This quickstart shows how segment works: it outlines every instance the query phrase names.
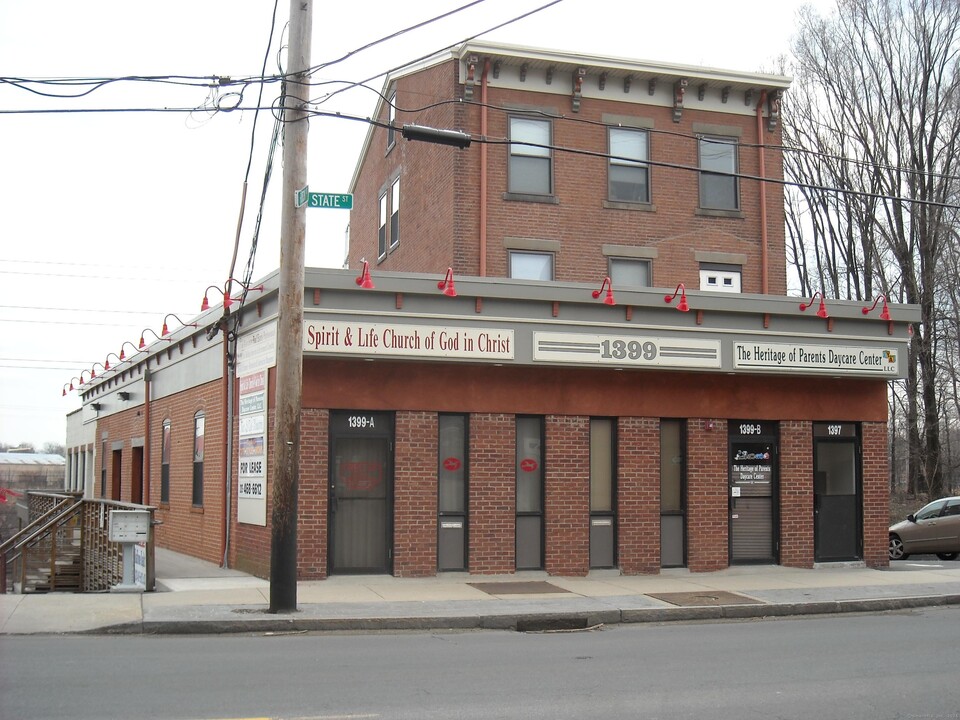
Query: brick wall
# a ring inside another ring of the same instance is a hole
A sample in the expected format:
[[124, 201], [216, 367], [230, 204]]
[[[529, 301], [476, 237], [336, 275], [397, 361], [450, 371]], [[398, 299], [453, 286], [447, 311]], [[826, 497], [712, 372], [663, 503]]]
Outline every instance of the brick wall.
[[889, 566], [888, 545], [889, 507], [889, 471], [887, 445], [887, 423], [866, 423], [862, 423], [863, 507], [863, 551], [865, 563], [871, 567], [885, 567]]
[[470, 572], [480, 574], [514, 573], [515, 569], [515, 461], [516, 433], [514, 416], [505, 414], [475, 414], [470, 419], [470, 426], [469, 541], [468, 565]]
[[545, 418], [545, 496], [544, 501], [545, 519], [545, 569], [550, 575], [583, 576], [589, 571], [590, 527], [590, 419], [580, 416], [551, 416]]
[[617, 487], [618, 563], [622, 574], [658, 573], [660, 568], [660, 453], [659, 420], [654, 418], [622, 417], [618, 421], [617, 457], [618, 465]]
[[779, 453], [780, 487], [780, 561], [783, 566], [809, 568], [814, 564], [813, 470], [813, 444], [812, 423], [808, 421], [781, 421], [780, 426], [780, 449]]
[[[604, 115], [638, 117], [652, 121], [650, 159], [692, 168], [651, 167], [651, 211], [603, 206], [607, 196], [607, 159], [559, 152], [553, 154], [554, 203], [535, 203], [506, 199], [509, 145], [487, 145], [487, 217], [486, 266], [488, 276], [508, 276], [508, 253], [503, 240], [510, 237], [560, 241], [562, 247], [555, 257], [555, 277], [563, 281], [591, 281], [608, 273], [603, 243], [656, 248], [659, 255], [653, 263], [653, 286], [666, 287], [681, 282], [699, 288], [698, 251], [742, 254], [748, 258], [742, 269], [742, 292], [761, 293], [761, 230], [759, 182], [740, 180], [740, 217], [707, 216], [699, 213], [699, 162], [695, 123], [721, 125], [740, 135], [739, 170], [743, 175], [760, 175], [757, 117], [685, 108], [680, 123], [673, 122], [673, 108], [596, 98], [584, 98], [578, 113], [570, 117], [568, 96], [490, 87], [487, 136], [508, 138], [509, 107], [538, 107], [570, 118], [553, 122], [553, 144], [605, 154], [609, 149]], [[351, 215], [350, 267], [358, 267], [361, 257], [383, 270], [441, 272], [450, 264], [458, 274], [480, 274], [480, 143], [462, 150], [429, 143], [405, 141], [397, 131], [394, 145], [388, 146], [386, 128], [375, 128], [361, 163]], [[460, 98], [463, 88], [457, 83], [457, 63], [453, 61], [397, 79], [397, 121], [481, 134], [481, 108], [452, 103], [420, 110], [425, 99]], [[786, 295], [785, 238], [782, 185], [767, 183], [768, 292]], [[378, 262], [379, 197], [399, 171], [401, 179], [401, 245]], [[767, 148], [764, 165], [768, 178], [783, 178], [781, 154]], [[781, 144], [780, 127], [769, 133], [765, 123], [760, 142], [773, 147]], [[387, 121], [386, 106], [378, 119]]]
[[[225, 446], [223, 441], [222, 384], [216, 381], [153, 401], [150, 410], [150, 469], [144, 471], [144, 499], [159, 507], [155, 518], [163, 523], [155, 528], [157, 542], [161, 546], [219, 564], [222, 559], [223, 544], [224, 490], [223, 485]], [[134, 449], [131, 440], [145, 437], [143, 405], [98, 419], [97, 436], [98, 455], [93, 495], [101, 498], [100, 473], [105, 463], [107, 480], [106, 497], [110, 497], [115, 462], [118, 456], [113, 443], [121, 442], [120, 459], [121, 500], [130, 502], [133, 495], [132, 485]], [[194, 417], [198, 411], [204, 412], [203, 505], [193, 506]], [[165, 420], [171, 421], [170, 498], [168, 503], [161, 503], [161, 461], [162, 427]], [[107, 451], [105, 455], [101, 452], [105, 435]]]
[[688, 474], [687, 497], [688, 567], [694, 572], [718, 570], [728, 566], [728, 464], [727, 421], [721, 419], [709, 420], [695, 417], [687, 422]]
[[436, 413], [418, 412], [398, 412], [396, 416], [395, 470], [394, 481], [394, 575], [400, 577], [420, 577], [436, 575], [437, 570], [437, 536], [438, 497], [437, 480], [438, 446], [438, 421]]

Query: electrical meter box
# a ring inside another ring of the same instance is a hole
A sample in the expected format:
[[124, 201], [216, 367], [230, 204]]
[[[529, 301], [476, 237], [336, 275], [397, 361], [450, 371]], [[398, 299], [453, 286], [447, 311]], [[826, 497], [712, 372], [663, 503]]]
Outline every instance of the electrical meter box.
[[110, 510], [109, 517], [108, 540], [112, 542], [127, 543], [147, 542], [150, 528], [150, 512], [142, 510]]

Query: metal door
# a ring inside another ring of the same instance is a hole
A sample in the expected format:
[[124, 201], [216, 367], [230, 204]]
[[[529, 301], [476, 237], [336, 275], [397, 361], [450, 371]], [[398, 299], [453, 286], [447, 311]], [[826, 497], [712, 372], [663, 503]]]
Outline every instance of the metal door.
[[776, 541], [777, 459], [776, 423], [753, 421], [735, 421], [730, 425], [730, 503], [729, 507], [730, 563], [774, 563], [778, 561], [778, 545]]
[[389, 417], [370, 413], [350, 413], [331, 417], [331, 462], [329, 496], [329, 567], [331, 573], [375, 573], [390, 572], [392, 564], [392, 424]]
[[860, 454], [859, 439], [856, 425], [852, 423], [814, 423], [814, 553], [816, 562], [858, 560], [862, 558]]

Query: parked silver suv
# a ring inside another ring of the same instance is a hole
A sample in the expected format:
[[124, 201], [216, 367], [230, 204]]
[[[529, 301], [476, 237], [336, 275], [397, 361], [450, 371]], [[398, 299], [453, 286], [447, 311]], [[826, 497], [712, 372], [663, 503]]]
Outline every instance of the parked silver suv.
[[905, 559], [911, 554], [925, 554], [934, 553], [942, 560], [955, 560], [960, 552], [960, 497], [946, 497], [929, 503], [916, 513], [889, 528], [889, 556], [891, 560]]

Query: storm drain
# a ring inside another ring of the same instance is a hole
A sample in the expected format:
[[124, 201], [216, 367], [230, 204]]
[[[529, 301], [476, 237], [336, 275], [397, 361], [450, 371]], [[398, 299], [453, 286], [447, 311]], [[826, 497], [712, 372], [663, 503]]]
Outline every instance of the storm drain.
[[567, 593], [570, 592], [545, 581], [511, 581], [509, 582], [489, 582], [467, 583], [472, 587], [491, 595], [530, 594]]
[[552, 632], [584, 630], [589, 627], [587, 618], [583, 617], [569, 617], [537, 618], [522, 618], [517, 620], [516, 629], [519, 632], [529, 633], [536, 632]]
[[710, 591], [708, 592], [680, 592], [652, 594], [648, 592], [648, 596], [677, 606], [688, 607], [757, 604], [764, 604], [753, 598], [725, 591]]

